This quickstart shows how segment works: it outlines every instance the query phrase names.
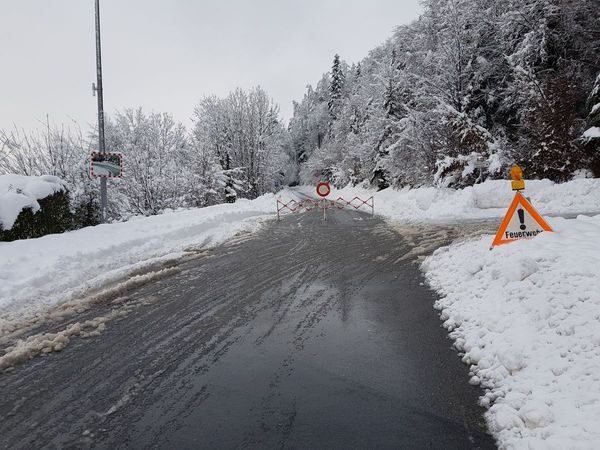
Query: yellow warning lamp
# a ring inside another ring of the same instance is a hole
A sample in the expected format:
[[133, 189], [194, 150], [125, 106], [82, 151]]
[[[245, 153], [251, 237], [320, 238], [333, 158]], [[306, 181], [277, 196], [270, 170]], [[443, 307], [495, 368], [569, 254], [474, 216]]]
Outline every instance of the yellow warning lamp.
[[510, 173], [511, 175], [512, 180], [511, 185], [513, 190], [517, 191], [525, 189], [525, 183], [523, 179], [522, 180], [523, 175], [523, 171], [522, 170], [518, 165], [514, 165], [511, 169]]

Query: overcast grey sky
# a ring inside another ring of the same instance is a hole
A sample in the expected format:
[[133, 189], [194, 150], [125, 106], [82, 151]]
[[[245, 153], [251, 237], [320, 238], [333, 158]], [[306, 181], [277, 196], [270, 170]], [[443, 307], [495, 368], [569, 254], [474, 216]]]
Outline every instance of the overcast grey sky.
[[[336, 51], [349, 63], [362, 59], [368, 51], [386, 40], [397, 25], [411, 22], [420, 12], [419, 0], [220, 0], [101, 0], [105, 109], [108, 114], [119, 108], [143, 106], [147, 111], [170, 112], [187, 126], [194, 106], [204, 94], [223, 96], [238, 86], [246, 89], [260, 84], [281, 107], [281, 116], [288, 120], [292, 112], [292, 100], [301, 100], [307, 84], [315, 84], [329, 67]], [[91, 84], [95, 79], [94, 0], [0, 0], [0, 128], [10, 128], [14, 124], [27, 128], [36, 127], [49, 114], [53, 123], [67, 123], [73, 118], [84, 125], [95, 122], [95, 99], [91, 95]]]

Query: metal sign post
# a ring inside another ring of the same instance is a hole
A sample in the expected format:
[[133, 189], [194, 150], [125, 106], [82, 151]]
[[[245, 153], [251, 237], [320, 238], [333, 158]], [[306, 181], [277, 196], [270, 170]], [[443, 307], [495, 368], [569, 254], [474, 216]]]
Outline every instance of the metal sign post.
[[327, 206], [325, 201], [325, 197], [326, 197], [330, 194], [331, 190], [329, 183], [325, 182], [321, 182], [317, 184], [316, 189], [317, 195], [318, 195], [323, 198], [322, 199], [321, 203], [323, 207], [323, 220], [326, 221], [327, 219], [326, 212]]
[[527, 239], [532, 238], [543, 232], [554, 232], [551, 227], [535, 209], [527, 198], [522, 195], [521, 191], [525, 189], [525, 184], [522, 170], [517, 164], [511, 168], [511, 175], [512, 181], [511, 186], [513, 190], [517, 191], [515, 196], [500, 226], [490, 248], [490, 250], [497, 246], [515, 241], [521, 239]]
[[[106, 153], [105, 144], [103, 98], [102, 71], [101, 54], [100, 21], [99, 0], [95, 0], [95, 17], [96, 39], [96, 55], [97, 77], [97, 84], [93, 89], [97, 94], [98, 116], [98, 127], [99, 153], [103, 154]], [[103, 224], [106, 220], [107, 196], [107, 179], [103, 176], [100, 180], [101, 196], [101, 220]]]

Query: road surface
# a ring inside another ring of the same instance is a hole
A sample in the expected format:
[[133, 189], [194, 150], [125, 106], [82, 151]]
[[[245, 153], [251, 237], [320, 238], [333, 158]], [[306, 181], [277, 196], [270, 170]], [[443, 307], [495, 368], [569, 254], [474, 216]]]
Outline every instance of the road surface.
[[63, 351], [33, 358], [0, 375], [0, 448], [103, 448], [215, 449], [252, 448], [347, 448], [443, 449], [495, 448], [493, 439], [485, 432], [481, 408], [476, 405], [480, 390], [468, 384], [468, 367], [461, 363], [432, 305], [435, 295], [425, 286], [416, 261], [420, 253], [425, 254], [461, 232], [453, 228], [394, 229], [379, 219], [354, 212], [334, 211], [324, 223], [319, 211], [286, 217], [280, 222], [269, 223], [256, 235], [243, 235], [226, 245], [195, 255], [180, 263], [173, 275], [150, 282], [117, 298], [105, 300], [77, 316], [43, 325], [30, 333], [60, 330], [80, 319], [111, 316], [100, 336], [72, 339]]
[[111, 176], [116, 177], [120, 175], [121, 171], [121, 166], [117, 164], [112, 163], [108, 161], [100, 162], [92, 161], [93, 172], [95, 176]]

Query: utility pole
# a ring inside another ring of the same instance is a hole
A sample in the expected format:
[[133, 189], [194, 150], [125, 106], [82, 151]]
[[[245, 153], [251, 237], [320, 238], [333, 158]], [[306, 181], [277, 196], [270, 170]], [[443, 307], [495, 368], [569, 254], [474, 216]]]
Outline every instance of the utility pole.
[[[102, 74], [101, 53], [100, 20], [99, 0], [95, 0], [95, 19], [96, 41], [96, 55], [97, 77], [97, 83], [94, 89], [97, 94], [98, 116], [98, 128], [99, 152], [102, 154], [106, 153], [105, 144], [103, 96]], [[107, 177], [100, 177], [101, 197], [101, 220], [103, 224], [106, 220], [107, 196]]]

